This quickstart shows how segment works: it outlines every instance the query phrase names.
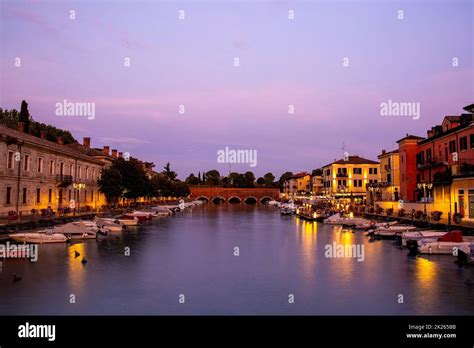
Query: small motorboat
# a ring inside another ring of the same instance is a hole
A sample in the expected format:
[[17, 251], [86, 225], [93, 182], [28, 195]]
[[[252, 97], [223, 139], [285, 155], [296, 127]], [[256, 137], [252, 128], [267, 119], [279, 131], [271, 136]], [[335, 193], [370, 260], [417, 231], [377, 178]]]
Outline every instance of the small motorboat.
[[104, 228], [110, 231], [111, 232], [120, 232], [122, 231], [124, 226], [119, 220], [115, 219], [100, 218], [96, 218], [96, 223], [98, 227]]
[[140, 223], [138, 218], [136, 217], [130, 217], [120, 216], [116, 218], [101, 218], [105, 220], [110, 220], [117, 221], [123, 225], [127, 227], [132, 226], [136, 226]]
[[326, 224], [350, 226], [348, 227], [366, 224], [370, 223], [368, 222], [370, 221], [362, 218], [349, 217], [345, 217], [339, 213], [337, 213], [327, 218], [322, 221]]
[[392, 226], [398, 224], [398, 221], [394, 221], [386, 222], [374, 223], [376, 222], [372, 221], [369, 223], [356, 225], [354, 228], [355, 229], [360, 230], [364, 230], [375, 229], [381, 227]]
[[132, 211], [134, 212], [124, 214], [123, 217], [128, 218], [132, 218], [130, 219], [136, 218], [141, 222], [149, 220], [152, 220], [153, 216], [153, 213], [137, 211]]
[[414, 240], [416, 241], [424, 239], [427, 240], [431, 240], [435, 241], [440, 237], [446, 234], [447, 233], [446, 231], [442, 231], [426, 230], [427, 231], [423, 231], [403, 232], [401, 235], [401, 242], [402, 246], [407, 246], [407, 242], [410, 240]]
[[94, 221], [87, 220], [83, 220], [65, 224], [60, 226], [55, 226], [53, 229], [38, 231], [39, 233], [52, 234], [63, 234], [70, 239], [76, 240], [81, 239], [93, 239], [97, 238], [97, 234], [107, 235], [107, 231], [98, 226]]
[[64, 234], [58, 233], [51, 233], [51, 234], [35, 232], [31, 232], [29, 233], [20, 233], [10, 234], [9, 237], [16, 242], [23, 243], [43, 244], [50, 243], [65, 243], [68, 239]]
[[401, 236], [401, 234], [405, 232], [413, 231], [417, 228], [415, 226], [403, 225], [394, 225], [396, 226], [381, 227], [374, 229], [368, 231], [367, 235], [373, 237], [383, 239], [395, 239]]
[[474, 243], [464, 243], [458, 250], [458, 254], [456, 263], [460, 266], [470, 266], [474, 265]]
[[471, 242], [464, 242], [463, 239], [462, 232], [458, 230], [448, 232], [436, 240], [428, 239], [422, 239], [417, 241], [413, 240], [407, 241], [407, 246], [410, 251], [410, 253], [414, 254], [418, 253], [423, 254], [436, 254], [455, 255], [460, 250], [465, 250], [466, 247], [470, 247]]

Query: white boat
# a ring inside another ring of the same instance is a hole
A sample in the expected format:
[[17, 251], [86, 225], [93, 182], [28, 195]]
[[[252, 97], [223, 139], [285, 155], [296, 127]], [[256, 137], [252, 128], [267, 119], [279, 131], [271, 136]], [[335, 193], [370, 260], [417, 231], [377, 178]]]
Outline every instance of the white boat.
[[417, 228], [415, 226], [403, 225], [396, 225], [394, 226], [384, 226], [373, 230], [369, 230], [369, 234], [372, 234], [377, 237], [384, 238], [394, 238], [400, 235], [405, 232], [413, 231]]
[[322, 221], [326, 224], [337, 225], [341, 225], [354, 226], [367, 224], [371, 221], [362, 218], [346, 217], [342, 216], [339, 212], [327, 218]]
[[50, 243], [65, 243], [68, 239], [64, 234], [58, 233], [54, 233], [50, 234], [44, 233], [32, 232], [30, 233], [20, 233], [10, 234], [9, 237], [16, 242], [25, 243], [43, 244]]
[[388, 226], [392, 226], [398, 224], [398, 221], [392, 221], [388, 222], [384, 222], [376, 223], [372, 222], [367, 224], [360, 224], [355, 226], [354, 228], [357, 229], [362, 230], [375, 229], [381, 227]]
[[440, 237], [446, 234], [447, 232], [445, 231], [440, 231], [428, 230], [424, 231], [402, 232], [401, 237], [402, 246], [407, 246], [407, 241], [412, 240], [416, 240], [416, 241], [424, 239], [427, 240], [431, 240], [435, 241]]
[[418, 252], [422, 254], [439, 254], [454, 255], [457, 249], [465, 250], [465, 248], [469, 248], [471, 244], [470, 242], [452, 242], [434, 241], [429, 239], [427, 240], [418, 240]]
[[100, 228], [94, 221], [86, 220], [81, 220], [54, 227], [53, 229], [38, 231], [39, 233], [52, 234], [62, 234], [71, 239], [94, 239], [97, 237], [97, 233], [106, 234], [105, 230]]
[[266, 204], [268, 206], [274, 206], [278, 207], [280, 206], [280, 202], [273, 200], [269, 200], [271, 201], [267, 201]]
[[111, 232], [118, 232], [122, 231], [124, 226], [119, 220], [115, 219], [100, 218], [96, 218], [95, 222], [96, 222], [99, 227], [105, 228]]

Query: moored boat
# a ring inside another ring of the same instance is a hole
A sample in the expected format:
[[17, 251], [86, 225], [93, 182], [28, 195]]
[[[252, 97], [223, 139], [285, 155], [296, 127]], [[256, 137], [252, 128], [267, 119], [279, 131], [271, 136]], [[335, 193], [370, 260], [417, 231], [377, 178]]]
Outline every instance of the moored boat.
[[13, 240], [20, 243], [46, 244], [47, 243], [65, 243], [68, 239], [64, 234], [58, 233], [53, 233], [51, 234], [35, 232], [31, 232], [29, 233], [20, 233], [10, 234], [9, 237]]
[[428, 230], [424, 231], [420, 231], [404, 232], [401, 235], [401, 242], [402, 246], [407, 246], [407, 242], [410, 240], [416, 240], [416, 241], [424, 239], [427, 240], [431, 240], [435, 241], [440, 237], [446, 234], [448, 232], [444, 231], [437, 231]]
[[411, 253], [430, 254], [436, 254], [455, 255], [459, 250], [463, 250], [467, 247], [470, 247], [471, 242], [464, 242], [461, 231], [456, 230], [448, 232], [436, 240], [428, 239], [415, 240], [407, 242], [407, 246]]

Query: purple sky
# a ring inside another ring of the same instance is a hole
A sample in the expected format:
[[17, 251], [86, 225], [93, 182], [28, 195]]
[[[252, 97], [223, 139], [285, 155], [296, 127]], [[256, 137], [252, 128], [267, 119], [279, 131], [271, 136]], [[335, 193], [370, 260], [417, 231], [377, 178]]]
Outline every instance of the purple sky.
[[[342, 143], [348, 153], [375, 159], [382, 149], [394, 149], [396, 141], [408, 132], [425, 136], [428, 128], [441, 122], [443, 116], [461, 114], [463, 106], [474, 102], [473, 33], [473, 1], [281, 1], [180, 1], [1, 1], [0, 26], [1, 30], [0, 107], [20, 109], [21, 99], [27, 99], [33, 119], [70, 130], [78, 141], [90, 135], [94, 147], [109, 145], [138, 158], [155, 162], [158, 170], [169, 160], [182, 179], [191, 172], [215, 169], [226, 175], [230, 166], [217, 163], [217, 151], [227, 146], [234, 149], [257, 149], [259, 165], [251, 169], [247, 164], [232, 165], [232, 171], [252, 170], [259, 176], [271, 170], [277, 177], [284, 171], [309, 171], [342, 156]], [[390, 99], [405, 102], [420, 102], [421, 117], [418, 121], [408, 117], [381, 117], [379, 104]], [[75, 102], [96, 102], [96, 116], [94, 120], [78, 117], [55, 116], [55, 104], [65, 99]], [[295, 20], [288, 20], [288, 10], [295, 10]], [[124, 67], [124, 57], [131, 57], [131, 67]], [[185, 105], [186, 114], [178, 114], [179, 104]], [[288, 114], [288, 104], [295, 105], [295, 114]], [[233, 67], [234, 56], [240, 58], [240, 67]], [[185, 20], [177, 18], [180, 9], [185, 10]], [[21, 57], [21, 67], [15, 67], [15, 57]], [[343, 67], [343, 57], [349, 57], [349, 67]], [[69, 19], [70, 10], [76, 11], [76, 20]], [[452, 67], [453, 56], [458, 58], [459, 66]], [[398, 20], [399, 10], [404, 10], [404, 19]]]

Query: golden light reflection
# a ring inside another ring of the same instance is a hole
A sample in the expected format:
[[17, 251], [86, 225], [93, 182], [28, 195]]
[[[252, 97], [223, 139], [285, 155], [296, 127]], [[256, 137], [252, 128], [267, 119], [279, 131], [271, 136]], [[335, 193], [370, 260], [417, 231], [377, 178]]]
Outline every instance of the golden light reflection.
[[[81, 261], [85, 257], [87, 258], [86, 252], [85, 243], [77, 243], [71, 244], [68, 248], [68, 258], [67, 256], [69, 283], [71, 288], [77, 291], [83, 287], [84, 285], [86, 275], [85, 273], [84, 266]], [[75, 251], [79, 253], [80, 255], [76, 257]]]
[[435, 277], [437, 272], [437, 267], [436, 263], [421, 257], [416, 258], [416, 278], [420, 285], [427, 286], [431, 284]]
[[316, 260], [317, 252], [317, 226], [318, 226], [316, 221], [310, 221], [302, 220], [298, 219], [295, 219], [296, 233], [296, 239], [298, 243], [302, 249], [303, 265], [303, 269], [306, 279], [313, 279], [315, 276], [314, 268], [314, 264]]

